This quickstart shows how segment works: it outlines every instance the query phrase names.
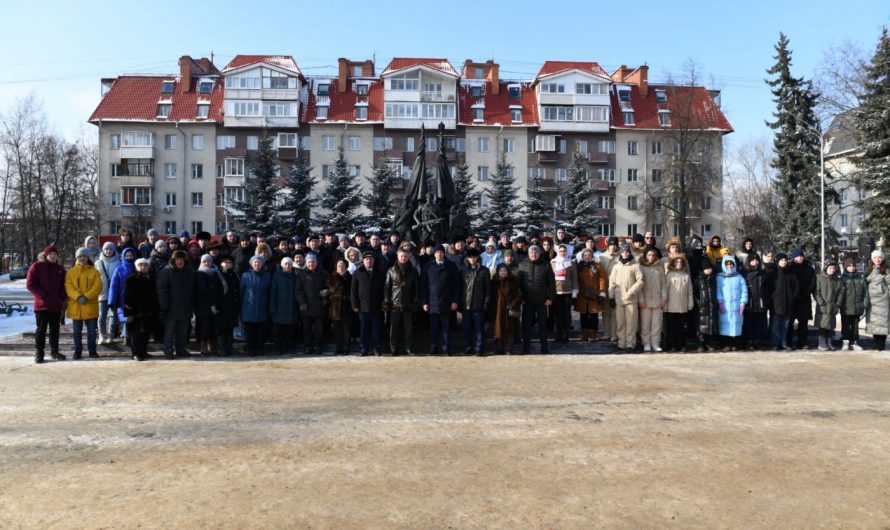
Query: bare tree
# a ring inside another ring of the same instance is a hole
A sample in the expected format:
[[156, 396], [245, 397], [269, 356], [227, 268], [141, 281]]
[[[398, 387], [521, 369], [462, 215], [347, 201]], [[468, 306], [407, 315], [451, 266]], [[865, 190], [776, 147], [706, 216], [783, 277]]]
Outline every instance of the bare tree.
[[830, 47], [823, 52], [823, 57], [816, 71], [813, 81], [816, 91], [821, 96], [816, 111], [820, 122], [828, 121], [831, 117], [859, 106], [864, 92], [865, 67], [868, 63], [868, 54], [859, 44], [851, 40], [845, 40], [838, 45]]
[[727, 171], [723, 186], [724, 205], [723, 210], [727, 237], [740, 241], [750, 236], [762, 249], [775, 243], [771, 237], [779, 231], [782, 220], [779, 207], [780, 199], [774, 181], [776, 172], [771, 163], [774, 157], [772, 142], [768, 139], [762, 138], [741, 144], [727, 156]]

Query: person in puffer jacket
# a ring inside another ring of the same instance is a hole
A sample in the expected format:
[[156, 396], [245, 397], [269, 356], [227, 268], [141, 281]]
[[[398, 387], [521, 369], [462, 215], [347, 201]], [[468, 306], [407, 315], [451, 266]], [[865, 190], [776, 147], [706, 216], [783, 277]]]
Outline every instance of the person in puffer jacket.
[[99, 313], [98, 298], [102, 290], [102, 282], [98, 272], [91, 261], [86, 248], [82, 247], [76, 251], [76, 265], [67, 271], [65, 278], [65, 288], [68, 300], [67, 313], [72, 320], [74, 344], [74, 350], [73, 359], [77, 360], [82, 358], [83, 347], [82, 334], [84, 325], [87, 329], [87, 335], [88, 353], [91, 358], [97, 358], [96, 326]]
[[837, 262], [830, 258], [826, 260], [823, 272], [818, 274], [814, 296], [816, 303], [816, 311], [814, 320], [819, 329], [819, 338], [818, 349], [824, 351], [834, 351], [831, 339], [836, 323], [836, 317], [839, 308], [838, 301], [841, 289], [841, 282], [838, 272]]
[[109, 307], [108, 298], [112, 279], [115, 271], [120, 264], [121, 260], [114, 243], [107, 242], [103, 245], [99, 259], [95, 263], [95, 267], [99, 272], [102, 283], [102, 291], [99, 296], [99, 344], [110, 344], [119, 331], [119, 326], [113, 310], [109, 315]]
[[609, 284], [609, 305], [615, 310], [616, 322], [616, 332], [618, 336], [618, 348], [630, 353], [634, 350], [636, 343], [636, 333], [638, 325], [638, 294], [642, 290], [645, 281], [638, 263], [635, 262], [630, 246], [626, 244], [620, 250], [618, 262], [613, 265], [610, 275]]
[[861, 351], [862, 347], [858, 344], [859, 336], [859, 321], [869, 303], [868, 294], [868, 287], [864, 274], [857, 272], [856, 261], [848, 257], [844, 262], [844, 271], [841, 277], [841, 290], [838, 302], [841, 316], [841, 331], [843, 343], [843, 349]]
[[129, 247], [125, 247], [121, 253], [122, 259], [120, 266], [118, 266], [113, 275], [109, 291], [108, 304], [121, 327], [121, 335], [129, 346], [129, 336], [127, 332], [126, 318], [123, 312], [123, 293], [124, 283], [127, 277], [135, 272], [135, 261], [137, 257], [136, 249]]
[[743, 320], [746, 304], [748, 300], [748, 293], [744, 277], [738, 273], [734, 256], [728, 254], [721, 257], [722, 272], [717, 275], [717, 298], [719, 309], [719, 331], [723, 341], [724, 350], [734, 351], [738, 349], [738, 339], [742, 334]]
[[694, 280], [694, 297], [696, 317], [696, 336], [698, 343], [698, 353], [714, 350], [715, 336], [719, 333], [716, 288], [716, 277], [714, 267], [709, 259], [702, 259], [700, 265], [702, 270]]
[[661, 352], [661, 335], [663, 324], [663, 312], [667, 303], [667, 285], [665, 279], [665, 273], [663, 265], [659, 258], [657, 250], [650, 248], [640, 257], [640, 270], [644, 277], [644, 284], [638, 295], [641, 321], [641, 336], [644, 352]]
[[772, 297], [772, 276], [761, 267], [760, 257], [755, 252], [750, 252], [746, 255], [745, 274], [746, 286], [748, 290], [748, 300], [743, 321], [743, 334], [745, 345], [749, 350], [754, 350], [760, 341], [767, 341], [769, 337], [769, 329], [767, 317], [767, 312], [771, 305]]

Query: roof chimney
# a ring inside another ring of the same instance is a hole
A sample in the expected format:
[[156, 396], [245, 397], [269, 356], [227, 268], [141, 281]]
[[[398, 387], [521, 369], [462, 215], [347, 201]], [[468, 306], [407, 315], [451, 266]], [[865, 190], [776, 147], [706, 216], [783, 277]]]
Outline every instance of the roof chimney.
[[179, 84], [181, 93], [186, 93], [191, 91], [192, 60], [190, 56], [184, 55], [179, 59], [180, 77], [180, 82]]
[[631, 71], [626, 65], [621, 65], [611, 76], [612, 80], [617, 83], [623, 83]]
[[637, 85], [642, 96], [648, 96], [648, 65], [642, 65], [627, 77], [627, 81]]
[[499, 64], [494, 62], [493, 60], [489, 60], [486, 64], [488, 68], [488, 79], [491, 83], [491, 93], [494, 95], [498, 95], [500, 86], [499, 73]]

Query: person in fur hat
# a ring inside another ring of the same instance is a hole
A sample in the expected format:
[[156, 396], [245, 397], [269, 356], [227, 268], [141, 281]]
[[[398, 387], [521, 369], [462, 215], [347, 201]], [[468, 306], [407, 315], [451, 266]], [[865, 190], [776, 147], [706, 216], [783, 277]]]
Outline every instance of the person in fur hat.
[[688, 263], [684, 253], [674, 253], [668, 257], [669, 268], [667, 270], [665, 280], [667, 291], [667, 301], [664, 314], [664, 319], [666, 334], [666, 351], [671, 352], [681, 352], [685, 350], [685, 341], [686, 337], [685, 328], [688, 313], [693, 309], [694, 301], [693, 285], [691, 277], [688, 271]]
[[31, 265], [27, 274], [26, 285], [28, 290], [33, 296], [34, 302], [33, 306], [37, 327], [35, 338], [36, 345], [35, 363], [39, 364], [44, 362], [46, 334], [49, 329], [51, 356], [54, 360], [63, 360], [67, 358], [59, 352], [59, 331], [62, 310], [66, 301], [65, 278], [65, 271], [60, 262], [58, 253], [54, 245], [47, 245], [36, 262]]

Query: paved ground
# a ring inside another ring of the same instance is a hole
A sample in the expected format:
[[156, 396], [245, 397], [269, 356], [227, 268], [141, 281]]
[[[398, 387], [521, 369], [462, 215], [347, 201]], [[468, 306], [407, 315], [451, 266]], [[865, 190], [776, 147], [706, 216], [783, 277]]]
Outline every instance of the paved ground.
[[138, 363], [118, 358], [34, 365], [28, 358], [0, 358], [0, 528], [286, 528], [718, 528], [890, 528], [890, 354], [800, 353], [788, 354], [644, 355], [567, 355], [473, 358], [350, 358], [195, 360]]

